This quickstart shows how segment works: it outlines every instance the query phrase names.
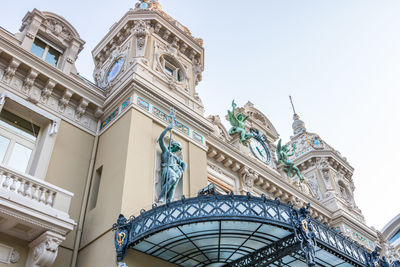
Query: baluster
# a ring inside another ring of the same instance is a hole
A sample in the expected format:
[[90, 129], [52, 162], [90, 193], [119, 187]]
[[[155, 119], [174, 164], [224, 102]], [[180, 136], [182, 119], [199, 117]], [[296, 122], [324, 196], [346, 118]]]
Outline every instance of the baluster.
[[29, 198], [29, 199], [32, 198], [32, 185], [30, 181], [27, 181], [25, 187], [25, 193], [24, 191], [25, 196]]
[[26, 181], [24, 181], [21, 177], [20, 184], [20, 185], [18, 189], [18, 194], [23, 195], [24, 195]]
[[6, 177], [5, 172], [1, 172], [1, 179], [0, 186], [3, 186], [7, 179], [7, 175]]
[[5, 189], [8, 189], [10, 185], [11, 180], [12, 181], [9, 174], [7, 172], [5, 175], [3, 186]]
[[10, 176], [11, 182], [10, 191], [16, 191], [16, 190], [18, 186], [18, 178], [13, 175], [14, 176]]
[[32, 188], [33, 191], [32, 198], [33, 199], [38, 201], [39, 199], [39, 190], [38, 185], [33, 185]]
[[46, 205], [54, 206], [53, 205], [53, 201], [55, 196], [55, 192], [51, 192], [49, 189], [47, 200], [46, 201]]
[[41, 188], [41, 192], [39, 202], [45, 203], [46, 199], [46, 190], [47, 192], [46, 188], [42, 187]]

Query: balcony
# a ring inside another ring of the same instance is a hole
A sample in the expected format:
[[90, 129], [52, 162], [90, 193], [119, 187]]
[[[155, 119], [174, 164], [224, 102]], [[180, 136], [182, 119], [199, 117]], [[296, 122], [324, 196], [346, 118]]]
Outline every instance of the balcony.
[[23, 240], [32, 241], [45, 232], [49, 231], [63, 237], [74, 228], [75, 222], [69, 217], [68, 212], [73, 195], [74, 194], [30, 175], [13, 170], [0, 163], [0, 231], [16, 237]]

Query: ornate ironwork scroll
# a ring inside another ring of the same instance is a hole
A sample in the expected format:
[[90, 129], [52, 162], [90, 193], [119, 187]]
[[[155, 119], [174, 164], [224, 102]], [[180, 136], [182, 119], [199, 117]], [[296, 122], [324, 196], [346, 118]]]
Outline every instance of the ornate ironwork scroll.
[[395, 261], [390, 264], [387, 260], [385, 256], [384, 255], [381, 259], [380, 256], [380, 254], [377, 247], [376, 247], [373, 252], [369, 253], [366, 252], [365, 255], [368, 267], [400, 267], [400, 263], [399, 261]]
[[300, 246], [301, 250], [304, 254], [306, 261], [309, 266], [315, 266], [315, 256], [316, 236], [313, 229], [311, 222], [311, 217], [309, 209], [310, 205], [309, 202], [306, 207], [303, 207], [299, 210], [291, 209], [292, 217], [292, 221], [296, 238], [300, 241]]
[[117, 254], [117, 258], [118, 262], [121, 262], [124, 258], [126, 254], [128, 248], [127, 243], [128, 245], [128, 237], [130, 224], [130, 220], [126, 219], [121, 213], [116, 223], [114, 224], [113, 224], [112, 228], [115, 232], [115, 246]]
[[292, 234], [283, 238], [246, 256], [223, 266], [230, 267], [258, 266], [269, 266], [275, 262], [276, 262], [288, 255], [295, 253], [299, 250], [300, 245], [296, 237]]

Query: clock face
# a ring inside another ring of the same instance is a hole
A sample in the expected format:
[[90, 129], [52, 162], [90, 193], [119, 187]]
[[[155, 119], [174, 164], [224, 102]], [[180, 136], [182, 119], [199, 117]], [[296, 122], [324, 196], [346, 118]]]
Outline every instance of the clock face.
[[269, 164], [271, 157], [267, 144], [264, 142], [255, 138], [252, 138], [250, 141], [250, 148], [254, 156], [263, 162], [267, 164]]
[[106, 83], [108, 84], [117, 76], [121, 69], [123, 65], [125, 59], [121, 58], [116, 61], [115, 62], [110, 69], [107, 75], [106, 79]]

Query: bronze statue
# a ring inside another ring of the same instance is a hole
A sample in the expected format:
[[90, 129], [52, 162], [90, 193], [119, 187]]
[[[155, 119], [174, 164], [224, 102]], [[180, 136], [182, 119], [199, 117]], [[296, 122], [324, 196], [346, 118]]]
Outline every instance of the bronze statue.
[[252, 133], [247, 133], [246, 130], [246, 121], [248, 118], [248, 116], [243, 116], [245, 115], [241, 113], [235, 114], [236, 110], [236, 104], [233, 99], [232, 104], [232, 111], [228, 111], [228, 117], [232, 127], [230, 128], [229, 133], [231, 135], [237, 133], [241, 134], [240, 135], [240, 141], [243, 145], [247, 145], [247, 141], [254, 136], [253, 135]]
[[301, 181], [305, 179], [301, 176], [299, 169], [295, 166], [294, 167], [294, 163], [289, 160], [289, 157], [294, 155], [296, 147], [294, 143], [292, 143], [292, 149], [293, 147], [292, 153], [289, 153], [289, 151], [286, 145], [281, 146], [281, 139], [280, 139], [277, 146], [277, 151], [276, 151], [279, 163], [282, 163], [284, 166], [283, 170], [286, 172], [289, 177], [292, 177], [294, 172], [297, 174]]
[[[183, 149], [180, 143], [176, 141], [172, 141], [172, 133], [175, 117], [174, 110], [171, 113], [171, 124], [165, 128], [165, 129], [161, 134], [158, 139], [159, 144], [162, 151], [161, 158], [161, 191], [158, 200], [161, 202], [165, 202], [170, 201], [173, 199], [176, 188], [180, 179], [181, 179], [186, 168], [186, 163], [175, 154]], [[164, 142], [164, 138], [168, 131], [170, 131], [170, 137], [169, 146], [167, 147]]]

